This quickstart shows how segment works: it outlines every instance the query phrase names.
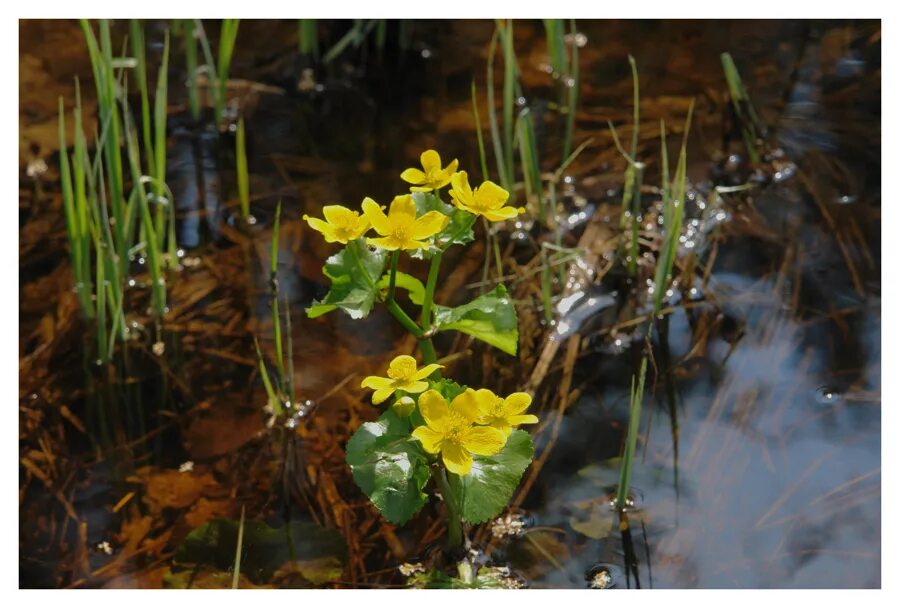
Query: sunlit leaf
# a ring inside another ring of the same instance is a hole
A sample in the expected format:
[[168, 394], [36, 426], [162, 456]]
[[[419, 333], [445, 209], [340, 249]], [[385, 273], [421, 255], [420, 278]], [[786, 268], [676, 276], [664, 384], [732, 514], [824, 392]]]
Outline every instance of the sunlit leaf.
[[509, 502], [525, 470], [532, 461], [534, 450], [530, 435], [522, 430], [515, 430], [509, 437], [505, 446], [499, 453], [493, 456], [475, 456], [471, 471], [463, 477], [450, 474], [450, 483], [461, 506], [463, 519], [470, 523], [481, 523], [499, 515]]
[[[423, 305], [425, 294], [425, 285], [417, 278], [402, 272], [397, 271], [394, 285], [407, 291], [411, 302], [419, 306]], [[377, 287], [383, 291], [389, 289], [390, 279], [390, 274], [385, 274], [378, 282]]]
[[315, 318], [339, 308], [348, 313], [353, 319], [365, 318], [373, 307], [378, 291], [377, 282], [384, 269], [386, 261], [386, 251], [379, 249], [374, 251], [365, 246], [361, 238], [327, 259], [323, 272], [331, 281], [331, 289], [321, 301], [315, 301], [306, 311], [309, 318]]
[[435, 324], [438, 330], [455, 330], [465, 333], [496, 347], [510, 355], [516, 356], [518, 341], [518, 322], [515, 308], [503, 284], [493, 290], [476, 298], [468, 303], [454, 308], [435, 306]]

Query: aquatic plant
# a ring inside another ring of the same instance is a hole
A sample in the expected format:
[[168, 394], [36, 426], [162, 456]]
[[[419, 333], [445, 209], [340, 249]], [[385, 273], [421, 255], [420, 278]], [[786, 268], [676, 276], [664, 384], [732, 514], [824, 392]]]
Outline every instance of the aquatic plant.
[[746, 149], [751, 162], [757, 164], [760, 160], [760, 155], [758, 147], [761, 135], [764, 129], [751, 101], [733, 59], [728, 52], [722, 53], [720, 57], [728, 88], [734, 114], [738, 122]]
[[623, 511], [629, 507], [629, 494], [634, 456], [637, 439], [637, 433], [640, 421], [647, 364], [646, 356], [642, 361], [639, 373], [632, 378], [630, 396], [628, 429], [620, 473], [620, 477], [614, 505], [617, 510]]
[[[434, 298], [443, 254], [453, 245], [465, 246], [475, 238], [471, 228], [479, 215], [486, 222], [501, 222], [523, 211], [506, 205], [510, 193], [488, 180], [473, 188], [455, 159], [444, 167], [437, 151], [429, 150], [421, 154], [422, 169], [410, 168], [401, 174], [413, 192], [395, 196], [388, 209], [368, 197], [361, 203], [361, 212], [338, 205], [325, 205], [322, 218], [304, 216], [304, 220], [329, 242], [344, 244], [343, 250], [329, 257], [322, 272], [332, 281], [329, 293], [306, 310], [310, 319], [341, 309], [355, 319], [366, 317], [377, 303], [383, 303], [398, 322], [417, 339], [424, 363], [405, 353], [394, 358], [384, 376], [366, 376], [360, 386], [374, 390], [373, 404], [390, 403], [378, 420], [361, 425], [347, 445], [347, 459], [357, 483], [387, 520], [402, 525], [428, 502], [430, 479], [448, 510], [448, 543], [455, 548], [462, 543], [462, 522], [482, 523], [502, 512], [534, 454], [530, 436], [516, 426], [538, 422], [535, 416], [525, 413], [531, 402], [530, 394], [516, 392], [502, 399], [486, 388], [473, 389], [442, 377], [432, 338], [438, 332], [458, 330], [514, 356], [518, 345], [518, 322], [514, 306], [503, 284], [455, 308], [436, 304]], [[398, 270], [399, 256], [404, 250], [417, 259], [430, 260], [426, 282]], [[422, 308], [417, 322], [397, 303], [398, 288], [407, 292], [410, 302]], [[441, 198], [440, 189], [449, 184], [449, 204]], [[378, 236], [366, 237], [372, 229]]]
[[[99, 20], [99, 40], [88, 20], [82, 20], [81, 25], [86, 41], [97, 91], [99, 120], [94, 159], [89, 158], [87, 138], [84, 134], [80, 85], [76, 79], [76, 101], [74, 111], [74, 147], [70, 156], [67, 145], [63, 99], [60, 99], [59, 131], [60, 153], [60, 180], [76, 290], [84, 317], [93, 320], [96, 337], [96, 361], [111, 361], [116, 340], [124, 341], [129, 333], [124, 319], [126, 290], [137, 283], [129, 277], [131, 260], [136, 256], [146, 259], [150, 277], [151, 309], [158, 334], [166, 306], [166, 279], [163, 268], [177, 265], [174, 208], [171, 194], [165, 182], [169, 35], [165, 33], [162, 58], [151, 108], [142, 25], [136, 21], [131, 23], [133, 57], [125, 62], [114, 56], [108, 20]], [[138, 86], [141, 103], [140, 134], [128, 102], [128, 70], [133, 70]], [[125, 162], [128, 168], [131, 191], [126, 193]]]

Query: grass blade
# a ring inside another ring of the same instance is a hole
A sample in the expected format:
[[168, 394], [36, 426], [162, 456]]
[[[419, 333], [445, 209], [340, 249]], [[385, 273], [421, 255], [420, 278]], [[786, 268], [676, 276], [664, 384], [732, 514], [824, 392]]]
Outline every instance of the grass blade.
[[247, 161], [244, 118], [242, 116], [238, 122], [236, 137], [236, 155], [237, 177], [238, 193], [242, 220], [247, 221], [250, 215], [249, 184], [248, 165]]
[[625, 510], [628, 506], [628, 501], [638, 429], [640, 421], [647, 363], [647, 358], [644, 357], [641, 364], [639, 375], [632, 378], [631, 387], [631, 394], [629, 412], [629, 423], [618, 489], [615, 501], [615, 508], [620, 511]]

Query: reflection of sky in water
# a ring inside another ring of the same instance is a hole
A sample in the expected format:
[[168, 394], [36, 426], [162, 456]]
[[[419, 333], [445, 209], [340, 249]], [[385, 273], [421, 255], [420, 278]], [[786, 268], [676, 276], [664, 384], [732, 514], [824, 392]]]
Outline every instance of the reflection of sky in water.
[[[820, 334], [831, 330], [827, 323], [793, 321], [778, 298], [760, 296], [773, 293], [770, 281], [752, 282], [732, 275], [724, 281], [751, 304], [739, 307], [749, 329], [717, 376], [713, 369], [729, 350], [725, 342], [710, 343], [707, 354], [711, 362], [700, 377], [678, 383], [680, 504], [676, 507], [671, 435], [664, 387], [646, 398], [641, 434], [645, 436], [651, 409], [653, 419], [647, 460], [641, 460], [643, 445], [639, 443], [633, 486], [642, 492], [654, 586], [741, 587], [868, 587], [880, 585], [880, 398], [864, 391], [880, 388], [880, 326], [878, 304], [863, 313], [854, 337], [865, 358], [851, 379], [830, 377], [831, 360]], [[621, 437], [597, 437], [594, 430], [614, 416], [626, 425], [627, 397], [620, 386], [581, 399], [570, 411], [561, 430], [566, 446], [557, 445], [545, 483], [555, 495], [535, 513], [540, 524], [566, 527], [575, 502], [602, 495], [602, 486], [615, 483], [617, 468], [596, 466], [618, 450]], [[572, 582], [597, 561], [622, 563], [621, 539], [616, 533], [605, 541], [590, 541], [567, 569]], [[671, 317], [670, 344], [675, 361], [690, 349], [689, 327], [683, 312]], [[643, 586], [647, 586], [646, 550], [636, 518], [632, 521]], [[566, 584], [565, 574], [556, 572], [541, 584]], [[826, 386], [852, 387], [830, 396]], [[585, 477], [583, 468], [593, 465], [593, 477]], [[572, 467], [583, 470], [581, 475], [572, 475]], [[599, 445], [612, 440], [614, 448]]]

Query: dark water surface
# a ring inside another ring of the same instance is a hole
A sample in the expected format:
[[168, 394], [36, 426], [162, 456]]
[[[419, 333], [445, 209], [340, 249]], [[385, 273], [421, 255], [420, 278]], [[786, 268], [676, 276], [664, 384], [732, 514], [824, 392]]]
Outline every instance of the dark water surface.
[[[615, 585], [634, 587], [881, 587], [880, 23], [876, 22], [584, 22], [576, 143], [595, 138], [573, 167], [564, 200], [573, 225], [569, 246], [619, 200], [623, 163], [611, 143], [607, 119], [629, 134], [632, 93], [627, 54], [635, 56], [641, 77], [641, 157], [649, 162], [648, 183], [658, 182], [658, 119], [680, 126], [692, 97], [697, 105], [688, 150], [688, 177], [694, 188], [681, 253], [701, 259], [693, 289], [674, 295], [656, 338], [634, 472], [635, 506], [626, 535], [609, 509], [627, 424], [629, 384], [645, 338], [627, 321], [645, 312], [630, 305], [612, 275], [584, 288], [589, 293], [551, 328], [540, 326], [539, 300], [523, 281], [516, 289], [523, 339], [519, 362], [456, 340], [438, 341], [439, 355], [470, 348], [451, 372], [460, 380], [510, 391], [522, 386], [552, 335], [566, 333], [534, 400], [545, 425], [534, 436], [538, 453], [548, 455], [518, 505], [529, 525], [524, 536], [491, 540], [489, 526], [469, 531], [475, 543], [536, 587], [584, 587], [597, 568], [610, 570]], [[236, 208], [232, 135], [195, 137], [184, 118], [183, 64], [176, 60], [170, 80], [169, 180], [179, 206], [179, 241], [189, 262], [171, 287], [163, 358], [150, 354], [150, 329], [135, 329], [139, 339], [115, 372], [99, 371], [84, 357], [85, 327], [77, 321], [56, 180], [56, 98], [73, 103], [75, 74], [93, 97], [87, 53], [77, 23], [21, 21], [20, 74], [20, 586], [179, 586], [170, 569], [188, 532], [214, 519], [246, 517], [276, 526], [299, 517], [340, 533], [347, 545], [341, 573], [325, 586], [401, 586], [398, 564], [427, 554], [442, 534], [434, 506], [397, 531], [377, 518], [349, 477], [341, 450], [352, 430], [378, 414], [357, 387], [361, 375], [380, 370], [393, 355], [414, 348], [388, 315], [377, 311], [362, 323], [336, 313], [309, 321], [300, 310], [325, 291], [320, 266], [332, 250], [299, 219], [332, 201], [354, 206], [366, 195], [384, 203], [404, 188], [398, 174], [430, 146], [475, 172], [479, 163], [468, 87], [475, 77], [484, 102], [484, 66], [493, 25], [482, 21], [420, 22], [412, 31], [409, 49], [399, 48], [399, 24], [388, 23], [388, 46], [349, 52], [329, 67], [311, 66], [296, 54], [296, 22], [245, 21], [240, 27], [228, 96], [246, 118], [254, 216], [253, 241], [239, 239], [229, 218]], [[275, 201], [283, 204], [278, 281], [293, 310], [293, 375], [301, 397], [318, 403], [296, 432], [267, 430], [252, 338], [272, 357], [268, 261]], [[723, 126], [730, 113], [719, 54], [731, 52], [782, 160], [752, 197], [710, 194], [746, 166]], [[540, 22], [516, 24], [516, 46], [526, 101], [539, 116], [544, 171], [553, 171], [560, 159], [554, 88]], [[442, 301], [462, 301], [481, 276], [481, 242], [446, 265], [438, 294]], [[529, 239], [511, 240], [505, 255], [523, 266], [535, 255]], [[312, 582], [266, 570], [252, 584], [288, 586]], [[25, 171], [41, 157], [51, 166], [37, 181]], [[328, 23], [329, 40], [337, 40], [348, 24]], [[149, 23], [146, 39], [160, 40], [162, 23]], [[198, 576], [194, 586], [219, 584]], [[161, 50], [151, 45], [153, 66]]]

